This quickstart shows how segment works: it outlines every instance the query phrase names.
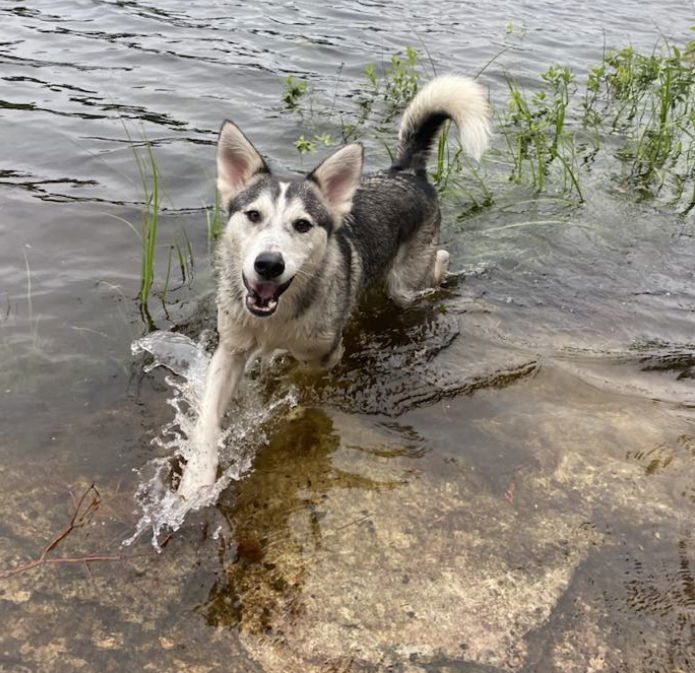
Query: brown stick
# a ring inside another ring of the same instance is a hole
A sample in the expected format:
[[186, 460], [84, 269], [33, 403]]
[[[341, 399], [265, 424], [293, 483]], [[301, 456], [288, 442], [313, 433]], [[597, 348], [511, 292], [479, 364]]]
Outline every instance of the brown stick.
[[[53, 550], [69, 535], [77, 528], [84, 526], [89, 516], [97, 510], [101, 500], [100, 496], [95, 486], [91, 484], [74, 504], [74, 510], [69, 524], [45, 545], [39, 557], [14, 569], [5, 571], [0, 573], [0, 579], [4, 579], [27, 571], [45, 564], [68, 564], [83, 563], [87, 565], [94, 561], [113, 561], [122, 560], [123, 555], [103, 555], [99, 554], [76, 557], [69, 557], [47, 558], [48, 554]], [[91, 493], [92, 497], [88, 504], [83, 508], [86, 498]]]

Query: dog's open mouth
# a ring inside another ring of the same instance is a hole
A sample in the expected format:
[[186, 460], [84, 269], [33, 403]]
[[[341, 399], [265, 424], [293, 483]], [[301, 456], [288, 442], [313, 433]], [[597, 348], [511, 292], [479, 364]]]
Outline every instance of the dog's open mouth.
[[247, 281], [246, 277], [242, 274], [243, 283], [246, 288], [248, 293], [245, 299], [247, 309], [253, 314], [260, 317], [266, 317], [272, 315], [277, 308], [280, 295], [287, 289], [292, 282], [293, 278], [282, 284], [270, 282], [264, 282], [260, 283]]

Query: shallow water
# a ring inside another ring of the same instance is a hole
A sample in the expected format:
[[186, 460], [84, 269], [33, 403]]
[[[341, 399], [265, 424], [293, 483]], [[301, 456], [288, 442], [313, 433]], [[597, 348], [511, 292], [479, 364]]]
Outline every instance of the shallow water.
[[[178, 332], [184, 360], [204, 363], [195, 344], [214, 325], [204, 206], [213, 202], [214, 142], [221, 119], [232, 117], [283, 171], [312, 168], [313, 157], [299, 158], [291, 142], [304, 131], [299, 119], [282, 110], [280, 95], [286, 74], [305, 76], [326, 99], [361, 82], [363, 68], [411, 45], [428, 52], [436, 69], [475, 73], [506, 47], [481, 77], [501, 106], [507, 71], [524, 83], [556, 61], [581, 71], [600, 60], [604, 46], [651, 49], [660, 34], [683, 42], [694, 17], [689, 2], [643, 3], [433, 3], [357, 2], [323, 8], [311, 3], [87, 2], [51, 1], [0, 5], [0, 142], [0, 400], [3, 509], [0, 521], [0, 569], [20, 567], [68, 524], [77, 497], [93, 482], [101, 495], [97, 511], [49, 555], [70, 557], [119, 554], [122, 560], [50, 564], [0, 580], [0, 671], [234, 671], [283, 672], [695, 671], [695, 580], [692, 517], [695, 494], [694, 222], [655, 202], [635, 203], [616, 188], [615, 175], [601, 165], [586, 179], [587, 204], [573, 209], [504, 183], [493, 164], [487, 167], [496, 189], [494, 206], [463, 218], [461, 203], [446, 202], [443, 237], [455, 270], [444, 288], [404, 313], [374, 297], [348, 328], [346, 359], [330, 374], [309, 374], [281, 359], [249, 369], [242, 402], [230, 412], [226, 480], [216, 505], [189, 512], [172, 535], [158, 525], [178, 436], [196, 390], [129, 348], [154, 327]], [[142, 190], [128, 136], [153, 142], [165, 193], [158, 276], [161, 288], [169, 245], [190, 239], [196, 264], [184, 281], [174, 263], [171, 291], [150, 303], [152, 326], [144, 322], [134, 298], [139, 288], [139, 239], [124, 220], [140, 225]], [[380, 166], [385, 153], [377, 143], [366, 144], [371, 167]], [[161, 554], [148, 542], [154, 527]], [[517, 226], [550, 219], [561, 224]]]

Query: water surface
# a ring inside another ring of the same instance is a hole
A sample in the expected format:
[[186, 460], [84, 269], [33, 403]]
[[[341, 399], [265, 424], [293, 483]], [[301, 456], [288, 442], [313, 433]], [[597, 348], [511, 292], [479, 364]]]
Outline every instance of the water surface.
[[[125, 549], [142, 513], [134, 499], [155, 459], [167, 462], [173, 448], [151, 442], [173, 418], [166, 374], [130, 354], [130, 343], [153, 328], [176, 330], [196, 340], [214, 322], [205, 210], [213, 201], [214, 143], [221, 119], [233, 118], [282, 171], [309, 170], [319, 157], [299, 157], [291, 143], [304, 131], [301, 120], [283, 110], [280, 97], [285, 75], [306, 77], [326, 100], [359, 86], [365, 65], [384, 62], [409, 45], [429, 54], [428, 68], [475, 73], [506, 47], [481, 77], [496, 105], [503, 105], [507, 71], [525, 85], [554, 62], [569, 64], [580, 74], [600, 60], [604, 47], [652, 48], [660, 34], [683, 43], [693, 22], [692, 5], [684, 1], [604, 3], [349, 2], [325, 7], [310, 3], [44, 1], [0, 5], [0, 375], [3, 499], [0, 533], [0, 571], [33, 559], [70, 519], [75, 500], [93, 482], [102, 497], [95, 515], [66, 538], [52, 556], [123, 555], [121, 561], [47, 565], [0, 581], [0, 671], [399, 672], [695, 671], [695, 587], [692, 516], [695, 497], [693, 220], [654, 202], [637, 203], [615, 189], [615, 175], [599, 170], [587, 179], [587, 204], [567, 209], [505, 182], [495, 164], [485, 168], [496, 184], [495, 204], [471, 216], [460, 202], [446, 202], [443, 238], [457, 272], [443, 289], [402, 313], [378, 297], [365, 306], [348, 330], [345, 362], [328, 375], [305, 374], [283, 360], [250, 372], [244, 387], [246, 410], [261, 412], [293, 390], [297, 396], [253, 429], [253, 468], [223, 492], [217, 505], [192, 514], [157, 554], [145, 535]], [[152, 142], [165, 190], [158, 282], [165, 276], [168, 246], [190, 238], [195, 260], [192, 279], [174, 272], [171, 292], [150, 304], [153, 326], [144, 322], [135, 299], [139, 285], [139, 240], [124, 220], [140, 226], [142, 190], [129, 138]], [[367, 142], [370, 167], [383, 164], [383, 147]], [[550, 219], [562, 225], [516, 226], [524, 222]]]

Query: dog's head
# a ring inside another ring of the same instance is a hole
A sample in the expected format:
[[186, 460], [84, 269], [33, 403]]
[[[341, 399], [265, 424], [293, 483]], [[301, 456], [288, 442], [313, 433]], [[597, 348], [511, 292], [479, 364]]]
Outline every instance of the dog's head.
[[225, 236], [235, 253], [240, 272], [238, 282], [244, 284], [245, 308], [255, 316], [266, 317], [274, 314], [281, 296], [297, 278], [298, 285], [319, 268], [324, 257], [329, 237], [339, 228], [351, 208], [353, 195], [360, 182], [363, 158], [363, 148], [357, 144], [348, 145], [333, 153], [303, 179], [282, 181], [273, 176], [263, 158], [237, 126], [228, 120], [222, 126], [217, 147], [218, 189], [223, 203], [227, 209], [228, 221]]

